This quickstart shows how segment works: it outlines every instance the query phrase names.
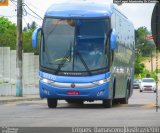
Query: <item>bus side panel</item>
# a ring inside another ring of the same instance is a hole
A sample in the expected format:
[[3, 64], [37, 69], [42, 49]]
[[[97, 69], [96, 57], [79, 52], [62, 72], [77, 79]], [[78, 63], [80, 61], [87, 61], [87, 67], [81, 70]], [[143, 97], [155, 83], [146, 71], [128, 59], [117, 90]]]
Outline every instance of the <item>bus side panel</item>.
[[[126, 97], [127, 82], [130, 82], [132, 85], [134, 73], [134, 44], [134, 28], [132, 24], [122, 15], [117, 11], [115, 11], [112, 16], [111, 19], [111, 26], [113, 30], [113, 27], [116, 31], [117, 37], [117, 48], [114, 52], [114, 55], [113, 64], [111, 68], [111, 79], [115, 78], [116, 79], [115, 98], [122, 98]], [[132, 87], [130, 87], [130, 92], [132, 95]], [[110, 86], [112, 86], [111, 84]], [[130, 86], [132, 86], [131, 84]]]

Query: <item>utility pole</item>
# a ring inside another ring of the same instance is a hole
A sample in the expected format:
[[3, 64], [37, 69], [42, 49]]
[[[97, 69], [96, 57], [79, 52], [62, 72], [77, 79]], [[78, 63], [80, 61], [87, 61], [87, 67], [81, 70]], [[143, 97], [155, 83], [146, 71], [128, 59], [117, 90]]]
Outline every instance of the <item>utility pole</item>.
[[22, 10], [22, 0], [17, 0], [17, 38], [16, 53], [16, 71], [17, 75], [16, 88], [16, 96], [18, 97], [22, 97], [23, 95], [23, 83], [22, 76], [23, 78], [22, 73], [23, 71], [22, 70], [23, 66], [22, 68], [22, 13], [23, 15]]

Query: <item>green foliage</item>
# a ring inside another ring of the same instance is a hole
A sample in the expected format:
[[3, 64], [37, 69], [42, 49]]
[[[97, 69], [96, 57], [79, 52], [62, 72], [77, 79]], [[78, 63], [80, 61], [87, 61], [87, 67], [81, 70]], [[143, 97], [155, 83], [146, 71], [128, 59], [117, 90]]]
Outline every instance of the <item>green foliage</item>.
[[36, 49], [32, 48], [32, 34], [34, 30], [32, 29], [29, 30], [24, 32], [23, 33], [23, 51], [26, 52], [35, 52], [33, 53], [38, 54], [39, 52], [38, 48]]
[[[3, 47], [1, 46], [5, 47], [9, 47], [13, 50], [17, 49], [16, 48], [16, 25], [14, 24], [6, 18], [2, 17], [0, 17], [0, 46]], [[37, 26], [36, 22], [32, 22], [31, 24], [27, 24], [27, 28], [26, 26], [23, 30], [23, 51], [26, 52], [35, 52], [33, 53], [38, 54], [38, 49], [33, 49], [32, 46], [32, 34], [35, 29]]]
[[156, 80], [157, 75], [156, 77], [157, 73], [160, 73], [160, 69], [154, 70], [156, 71], [151, 72], [145, 68], [144, 64], [140, 62], [143, 61], [141, 60], [145, 58], [136, 58], [135, 69], [135, 73], [134, 78], [137, 79], [146, 77], [150, 77], [155, 79]]
[[142, 27], [138, 28], [135, 32], [136, 38], [136, 43], [137, 41], [140, 45], [141, 44], [146, 42], [145, 36], [146, 37], [149, 33], [146, 27]]
[[137, 51], [138, 55], [145, 56], [149, 56], [154, 49], [155, 51], [155, 46], [153, 41], [150, 41], [146, 40], [146, 36], [149, 35], [150, 35], [150, 34], [146, 27], [142, 27], [138, 28], [135, 32], [136, 40], [136, 48], [138, 52]]
[[37, 28], [37, 25], [35, 21], [34, 21], [30, 24], [28, 23], [26, 27], [24, 27], [23, 31], [26, 32], [30, 30], [33, 30]]
[[156, 69], [155, 72], [160, 73], [160, 69]]
[[135, 68], [135, 76], [133, 77], [138, 78], [143, 78], [147, 76], [156, 79], [156, 71], [152, 72], [151, 72], [147, 70], [142, 62], [146, 57], [150, 57], [152, 52], [155, 50], [155, 46], [153, 45], [153, 41], [147, 41], [146, 38], [147, 35], [151, 35], [150, 34], [146, 27], [142, 27], [138, 28], [135, 32], [136, 40], [136, 50], [135, 54], [136, 52]]
[[136, 79], [147, 77], [150, 77], [155, 79], [155, 81], [157, 76], [156, 75], [156, 71], [152, 72], [151, 72], [146, 69], [144, 69], [142, 73], [138, 74], [135, 74], [134, 77]]
[[0, 46], [6, 46], [6, 47], [8, 46], [12, 49], [16, 49], [16, 25], [14, 24], [6, 18], [2, 17], [0, 17]]
[[4, 33], [6, 30], [11, 29], [15, 30], [16, 27], [15, 24], [14, 24], [6, 18], [2, 17], [0, 17], [0, 34]]
[[33, 21], [31, 24], [27, 24], [27, 27], [24, 27], [23, 32], [23, 51], [26, 52], [35, 52], [33, 53], [38, 54], [39, 51], [37, 47], [37, 49], [32, 48], [32, 34], [34, 30], [35, 30], [37, 26], [36, 22]]
[[153, 72], [151, 72], [145, 69], [143, 73], [142, 72], [142, 77], [150, 77], [155, 79], [156, 81], [156, 76], [157, 78], [156, 73], [155, 71]]
[[135, 61], [135, 74], [137, 75], [143, 73], [145, 67], [143, 63], [141, 63], [141, 58], [137, 57]]
[[35, 52], [33, 53], [38, 54], [39, 51], [37, 47], [37, 49], [32, 48], [32, 34], [34, 30], [35, 30], [37, 26], [36, 22], [33, 21], [30, 25], [28, 22], [27, 27], [24, 27], [23, 32], [23, 51], [26, 52]]

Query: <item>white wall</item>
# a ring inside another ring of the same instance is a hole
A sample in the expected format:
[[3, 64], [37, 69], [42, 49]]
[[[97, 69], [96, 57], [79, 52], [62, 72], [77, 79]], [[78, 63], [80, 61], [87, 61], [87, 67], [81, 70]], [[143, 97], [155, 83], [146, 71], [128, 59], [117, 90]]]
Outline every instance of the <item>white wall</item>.
[[[15, 95], [16, 93], [16, 51], [14, 50], [10, 50], [10, 48], [8, 47], [0, 47], [0, 96], [3, 95]], [[35, 53], [23, 53], [23, 94], [38, 94], [38, 78], [39, 60], [39, 56], [33, 54]]]

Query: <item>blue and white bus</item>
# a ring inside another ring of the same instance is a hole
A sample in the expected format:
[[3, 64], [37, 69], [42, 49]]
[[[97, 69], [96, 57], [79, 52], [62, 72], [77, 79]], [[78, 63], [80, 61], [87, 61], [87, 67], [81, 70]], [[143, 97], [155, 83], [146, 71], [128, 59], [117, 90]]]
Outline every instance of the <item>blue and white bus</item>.
[[115, 7], [113, 4], [100, 4], [92, 2], [82, 1], [83, 2], [78, 2], [55, 4], [48, 8], [45, 14], [42, 27], [35, 30], [32, 36], [32, 44], [35, 49], [37, 45], [39, 32], [41, 32], [41, 36], [39, 58], [40, 62], [39, 73], [40, 79], [39, 83], [40, 95], [41, 98], [47, 98], [48, 106], [49, 108], [53, 108], [57, 107], [57, 100], [65, 100], [69, 103], [82, 103], [85, 101], [91, 102], [97, 100], [102, 100], [103, 107], [110, 108], [114, 102], [126, 104], [128, 103], [128, 99], [132, 93], [132, 84], [134, 72], [134, 59], [135, 37], [133, 24], [119, 11]]

